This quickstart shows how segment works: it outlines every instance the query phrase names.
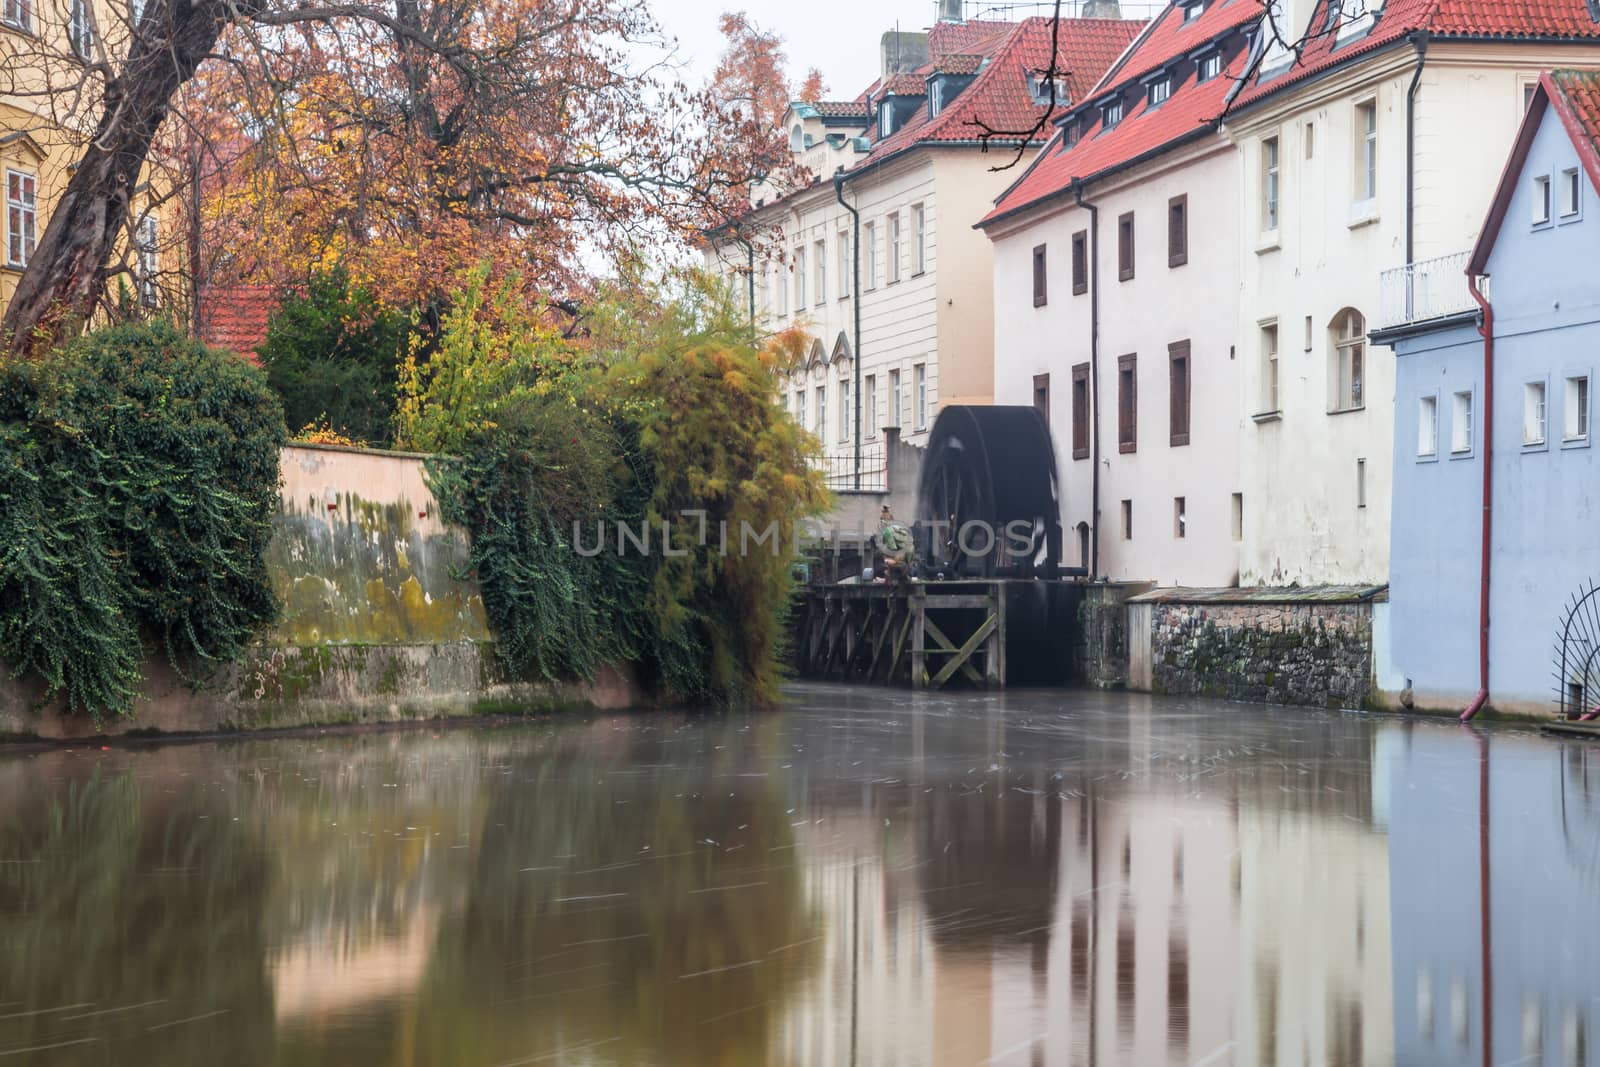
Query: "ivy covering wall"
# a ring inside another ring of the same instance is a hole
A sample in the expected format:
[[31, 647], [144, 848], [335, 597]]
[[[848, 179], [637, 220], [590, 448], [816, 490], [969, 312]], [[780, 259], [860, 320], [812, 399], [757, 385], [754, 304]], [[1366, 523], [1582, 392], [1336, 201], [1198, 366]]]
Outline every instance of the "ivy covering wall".
[[0, 658], [18, 678], [40, 682], [46, 699], [62, 695], [72, 712], [130, 715], [147, 654], [164, 654], [179, 670], [234, 657], [277, 610], [266, 573], [265, 552], [278, 502], [279, 452], [286, 439], [282, 410], [260, 372], [235, 356], [209, 350], [164, 323], [124, 325], [95, 332], [37, 362], [0, 365]]

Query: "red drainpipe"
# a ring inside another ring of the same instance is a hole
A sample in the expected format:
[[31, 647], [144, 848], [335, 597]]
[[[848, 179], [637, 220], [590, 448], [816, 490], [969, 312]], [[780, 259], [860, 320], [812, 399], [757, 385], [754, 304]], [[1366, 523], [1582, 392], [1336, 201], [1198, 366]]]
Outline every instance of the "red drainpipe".
[[1468, 290], [1481, 309], [1483, 321], [1480, 330], [1483, 340], [1484, 364], [1484, 409], [1481, 423], [1483, 435], [1482, 527], [1481, 536], [1479, 664], [1480, 690], [1459, 718], [1463, 722], [1471, 721], [1489, 700], [1489, 656], [1493, 434], [1494, 364], [1494, 325], [1492, 305], [1480, 289], [1478, 277], [1468, 273]]

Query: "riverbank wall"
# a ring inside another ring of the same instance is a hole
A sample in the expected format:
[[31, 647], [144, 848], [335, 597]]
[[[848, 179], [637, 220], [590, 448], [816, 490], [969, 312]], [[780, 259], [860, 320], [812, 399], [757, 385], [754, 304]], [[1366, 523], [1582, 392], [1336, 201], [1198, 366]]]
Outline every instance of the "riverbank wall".
[[508, 678], [495, 655], [479, 589], [466, 572], [468, 541], [464, 532], [444, 524], [425, 478], [424, 457], [415, 454], [325, 446], [295, 445], [282, 450], [282, 500], [268, 552], [268, 569], [283, 615], [241, 661], [185, 676], [159, 656], [146, 663], [144, 690], [133, 717], [95, 721], [54, 704], [41, 705], [42, 687], [0, 678], [0, 732], [13, 736], [65, 739], [140, 731], [186, 733], [467, 716], [493, 711], [587, 707], [614, 709], [643, 704], [643, 694], [625, 670], [606, 671], [589, 683], [532, 683]]

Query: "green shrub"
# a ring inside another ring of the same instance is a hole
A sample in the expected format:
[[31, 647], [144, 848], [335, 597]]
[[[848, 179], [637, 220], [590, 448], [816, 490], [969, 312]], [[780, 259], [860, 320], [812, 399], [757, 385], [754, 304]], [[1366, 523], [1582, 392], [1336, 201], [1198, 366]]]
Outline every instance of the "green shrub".
[[287, 294], [271, 319], [257, 355], [273, 390], [280, 396], [289, 427], [323, 423], [334, 433], [361, 442], [385, 447], [393, 440], [398, 367], [411, 335], [408, 315], [382, 306], [367, 290], [351, 287], [342, 272], [333, 272], [313, 278], [303, 291]]
[[92, 333], [40, 364], [0, 367], [0, 655], [17, 675], [42, 678], [50, 694], [63, 693], [73, 712], [130, 713], [146, 644], [163, 651], [175, 666], [233, 658], [277, 610], [266, 573], [265, 550], [278, 501], [279, 451], [286, 439], [281, 409], [259, 371], [232, 355], [209, 350], [162, 323], [120, 326]]

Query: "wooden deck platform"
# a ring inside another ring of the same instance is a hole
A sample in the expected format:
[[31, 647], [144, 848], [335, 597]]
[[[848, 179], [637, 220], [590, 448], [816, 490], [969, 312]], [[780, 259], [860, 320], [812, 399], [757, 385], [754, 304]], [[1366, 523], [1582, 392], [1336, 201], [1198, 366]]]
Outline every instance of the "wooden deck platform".
[[954, 685], [990, 689], [1004, 688], [1008, 680], [1008, 601], [1016, 603], [1020, 593], [1036, 601], [1042, 584], [1031, 580], [998, 579], [878, 584], [812, 585], [799, 592], [794, 633], [795, 666], [803, 678], [908, 686], [919, 689], [940, 689]]

